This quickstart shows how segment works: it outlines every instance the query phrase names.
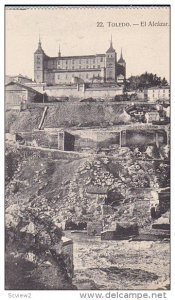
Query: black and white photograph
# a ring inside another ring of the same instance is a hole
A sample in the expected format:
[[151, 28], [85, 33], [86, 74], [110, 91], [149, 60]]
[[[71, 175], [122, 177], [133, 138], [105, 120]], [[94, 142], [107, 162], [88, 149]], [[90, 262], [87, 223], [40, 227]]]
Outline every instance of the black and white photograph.
[[89, 297], [92, 291], [158, 291], [162, 293], [171, 289], [170, 204], [170, 103], [171, 96], [170, 59], [170, 43], [171, 9], [170, 5], [103, 5], [81, 5], [77, 6], [63, 5], [5, 5], [5, 78], [4, 82], [5, 132], [5, 290], [26, 291], [49, 290], [89, 291], [80, 298], [101, 298], [96, 296]]

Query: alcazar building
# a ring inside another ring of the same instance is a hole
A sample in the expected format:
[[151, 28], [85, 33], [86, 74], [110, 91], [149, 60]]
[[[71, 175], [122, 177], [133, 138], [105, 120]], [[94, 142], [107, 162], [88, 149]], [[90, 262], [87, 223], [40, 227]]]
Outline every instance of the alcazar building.
[[78, 56], [62, 56], [59, 48], [58, 56], [50, 57], [46, 55], [41, 45], [41, 41], [39, 39], [38, 48], [34, 54], [34, 80], [38, 83], [42, 83], [44, 82], [48, 85], [55, 85], [63, 83], [67, 84], [80, 82], [110, 82], [123, 83], [125, 79], [126, 75], [126, 63], [124, 59], [121, 51], [120, 59], [117, 61], [117, 54], [112, 44], [112, 40], [111, 38], [110, 46], [105, 54], [101, 54]]

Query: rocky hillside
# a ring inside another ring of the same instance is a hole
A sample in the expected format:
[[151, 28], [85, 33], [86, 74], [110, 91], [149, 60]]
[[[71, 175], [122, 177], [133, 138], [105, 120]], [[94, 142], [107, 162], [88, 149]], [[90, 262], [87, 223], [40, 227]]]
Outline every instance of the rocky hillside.
[[21, 132], [19, 131], [26, 132], [30, 132], [34, 129], [38, 128], [38, 126], [40, 122], [44, 108], [41, 108], [37, 107], [39, 108], [24, 111], [20, 112], [15, 111], [11, 110], [6, 111], [5, 120], [5, 128], [6, 132]]
[[[88, 126], [99, 126], [103, 127], [112, 124], [124, 124], [130, 122], [130, 116], [123, 111], [126, 105], [106, 104], [89, 104], [83, 103], [79, 104], [67, 103], [60, 103], [55, 106], [49, 105], [43, 126], [46, 127], [60, 127], [67, 126], [65, 127], [79, 126], [83, 127]], [[24, 111], [20, 112], [16, 112], [12, 110], [8, 110], [6, 113], [6, 118], [5, 122], [6, 128], [6, 132], [28, 132], [34, 129], [38, 128], [42, 115], [44, 109], [44, 105], [34, 105]]]
[[[6, 151], [6, 203], [7, 207], [15, 203], [21, 204], [26, 203], [39, 214], [49, 215], [58, 223], [66, 221], [81, 222], [86, 222], [104, 218], [107, 224], [115, 220], [137, 221], [142, 226], [149, 221], [149, 209], [150, 191], [154, 188], [169, 186], [169, 164], [162, 162], [137, 160], [130, 148], [126, 148], [119, 153], [118, 159], [94, 156], [86, 158], [79, 158], [75, 159], [67, 158], [54, 160], [50, 159], [43, 159], [30, 155], [25, 159], [18, 148], [8, 147]], [[104, 211], [102, 217], [102, 207], [103, 205]]]
[[5, 288], [11, 290], [32, 290], [75, 289], [75, 288], [72, 284], [72, 280], [73, 270], [69, 254], [65, 254], [62, 250], [62, 229], [54, 221], [51, 215], [47, 214], [42, 214], [27, 202], [17, 204], [11, 204], [6, 210], [5, 218], [6, 220], [6, 225], [5, 236], [6, 240], [5, 263], [6, 268], [5, 279]]

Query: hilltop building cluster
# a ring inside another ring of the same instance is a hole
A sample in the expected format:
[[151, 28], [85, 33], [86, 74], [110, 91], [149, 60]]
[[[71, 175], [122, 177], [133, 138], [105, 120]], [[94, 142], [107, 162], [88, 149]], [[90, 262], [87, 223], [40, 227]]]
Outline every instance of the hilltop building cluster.
[[37, 49], [34, 53], [34, 81], [30, 78], [21, 74], [14, 76], [10, 76], [6, 75], [5, 80], [6, 84], [5, 88], [6, 96], [6, 108], [21, 109], [22, 106], [24, 110], [28, 103], [35, 102], [46, 103], [51, 102], [78, 101], [85, 101], [89, 99], [96, 101], [120, 102], [131, 101], [146, 101], [152, 103], [159, 101], [169, 101], [170, 97], [170, 89], [169, 85], [164, 86], [146, 87], [142, 90], [126, 90], [127, 82], [130, 82], [126, 77], [126, 62], [123, 57], [122, 50], [119, 60], [117, 53], [113, 47], [112, 38], [111, 39], [109, 49], [103, 54], [72, 56], [62, 56], [60, 48], [57, 57], [51, 57], [46, 55], [42, 47], [40, 39], [39, 40]]
[[62, 83], [87, 82], [92, 82], [96, 81], [101, 82], [124, 82], [126, 75], [126, 62], [123, 57], [122, 52], [119, 60], [117, 60], [117, 54], [113, 46], [111, 37], [110, 47], [105, 54], [101, 54], [74, 56], [61, 56], [60, 48], [57, 57], [50, 57], [46, 55], [39, 39], [38, 47], [34, 54], [34, 80], [38, 83], [46, 82], [49, 85], [54, 85]]

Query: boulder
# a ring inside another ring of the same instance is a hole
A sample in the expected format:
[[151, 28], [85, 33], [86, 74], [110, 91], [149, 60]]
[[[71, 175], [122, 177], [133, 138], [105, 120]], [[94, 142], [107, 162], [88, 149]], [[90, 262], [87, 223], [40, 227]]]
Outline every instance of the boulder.
[[[101, 240], [122, 240], [129, 239], [129, 237], [134, 236], [139, 236], [138, 227], [137, 223], [118, 223], [115, 225], [115, 229], [103, 231], [101, 234]], [[114, 229], [114, 226], [113, 227]]]

